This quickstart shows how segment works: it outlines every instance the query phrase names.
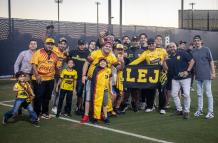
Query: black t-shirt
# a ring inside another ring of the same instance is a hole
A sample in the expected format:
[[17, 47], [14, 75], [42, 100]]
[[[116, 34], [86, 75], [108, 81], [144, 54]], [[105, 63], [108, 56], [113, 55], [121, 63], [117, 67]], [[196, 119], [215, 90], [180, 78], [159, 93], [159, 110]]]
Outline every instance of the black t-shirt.
[[141, 53], [142, 55], [143, 51], [143, 50], [139, 48], [134, 47], [130, 47], [127, 51], [126, 49], [127, 57], [125, 59], [125, 64], [128, 65], [130, 63], [134, 60], [138, 58]]
[[75, 63], [75, 70], [76, 70], [78, 75], [78, 79], [81, 79], [82, 77], [82, 71], [84, 63], [85, 62], [87, 58], [90, 53], [91, 52], [87, 49], [82, 50], [78, 49], [74, 50], [72, 50], [69, 52], [69, 56], [72, 57]]

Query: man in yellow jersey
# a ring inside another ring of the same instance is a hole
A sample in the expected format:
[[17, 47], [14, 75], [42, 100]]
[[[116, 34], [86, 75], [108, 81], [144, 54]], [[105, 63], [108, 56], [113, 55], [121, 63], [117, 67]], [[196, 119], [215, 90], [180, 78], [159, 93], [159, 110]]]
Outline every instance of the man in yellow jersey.
[[52, 51], [52, 49], [55, 43], [54, 39], [50, 38], [47, 38], [45, 41], [44, 48], [42, 48], [38, 50], [34, 53], [30, 62], [33, 66], [33, 73], [34, 73], [32, 78], [33, 80], [33, 86], [34, 92], [36, 96], [34, 100], [34, 109], [38, 116], [41, 114], [42, 116], [40, 117], [47, 119], [49, 119], [50, 118], [49, 113], [49, 103], [54, 86], [54, 77], [58, 59], [57, 55]]
[[[144, 61], [149, 65], [160, 65], [165, 67], [163, 68], [167, 68], [164, 66], [166, 65], [165, 60], [167, 57], [167, 53], [165, 49], [161, 48], [156, 48], [156, 44], [154, 39], [150, 38], [148, 41], [148, 50], [144, 51], [137, 59], [130, 63], [130, 65], [136, 65]], [[154, 101], [155, 97], [156, 89], [143, 89], [142, 92], [146, 97], [147, 98], [146, 103], [147, 101], [147, 106], [145, 112], [152, 112], [153, 110]], [[161, 114], [165, 114], [164, 106], [165, 106], [164, 94], [160, 94], [159, 101], [159, 106], [160, 112]]]
[[[90, 88], [92, 75], [94, 70], [96, 66], [99, 62], [99, 60], [103, 58], [107, 60], [108, 64], [108, 66], [110, 69], [112, 65], [118, 68], [121, 68], [121, 65], [119, 63], [117, 59], [113, 53], [112, 52], [112, 46], [113, 40], [106, 40], [108, 39], [112, 39], [106, 37], [104, 41], [104, 46], [100, 49], [93, 52], [88, 57], [85, 63], [84, 64], [83, 68], [82, 81], [84, 85], [86, 80], [87, 80], [86, 85], [86, 96], [85, 109], [85, 113], [82, 120], [81, 119], [81, 123], [88, 122], [89, 120], [89, 111], [90, 93]], [[120, 65], [120, 66], [118, 66], [116, 65]], [[88, 74], [87, 72], [88, 70]]]
[[58, 47], [53, 47], [52, 51], [56, 54], [58, 58], [57, 65], [56, 74], [55, 72], [54, 88], [55, 90], [53, 90], [52, 99], [53, 106], [51, 111], [55, 114], [57, 113], [57, 104], [59, 96], [58, 97], [58, 92], [54, 91], [56, 90], [57, 86], [57, 83], [60, 77], [60, 73], [63, 67], [63, 62], [66, 58], [67, 54], [67, 46], [68, 46], [66, 38], [62, 37], [63, 38], [60, 38], [58, 43]]

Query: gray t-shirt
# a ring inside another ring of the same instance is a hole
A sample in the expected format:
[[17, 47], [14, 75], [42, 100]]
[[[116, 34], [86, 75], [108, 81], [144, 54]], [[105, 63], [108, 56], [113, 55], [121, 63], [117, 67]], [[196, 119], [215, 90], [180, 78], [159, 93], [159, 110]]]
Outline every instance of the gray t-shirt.
[[213, 60], [211, 52], [209, 48], [207, 47], [203, 47], [199, 49], [197, 48], [193, 49], [192, 53], [194, 61], [195, 61], [195, 70], [196, 80], [210, 80], [211, 78], [211, 71], [210, 62]]

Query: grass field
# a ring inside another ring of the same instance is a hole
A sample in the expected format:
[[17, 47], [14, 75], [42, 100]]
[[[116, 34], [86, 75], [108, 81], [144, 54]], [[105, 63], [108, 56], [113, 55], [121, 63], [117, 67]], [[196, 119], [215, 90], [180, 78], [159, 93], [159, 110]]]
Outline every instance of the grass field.
[[[216, 115], [218, 108], [217, 104], [218, 102], [218, 79], [213, 81], [213, 89], [215, 118], [207, 121], [203, 116], [199, 118], [195, 118], [193, 114], [197, 107], [196, 100], [196, 92], [191, 92], [192, 101], [191, 106], [191, 117], [187, 120], [182, 119], [182, 117], [173, 115], [174, 107], [172, 103], [171, 104], [172, 108], [168, 110], [166, 115], [161, 115], [157, 112], [150, 113], [146, 113], [142, 111], [135, 113], [133, 111], [129, 111], [124, 115], [117, 117], [111, 118], [111, 124], [107, 125], [101, 124], [97, 127], [88, 125], [81, 125], [76, 121], [79, 121], [81, 117], [74, 115], [70, 118], [63, 118], [59, 119], [53, 118], [50, 120], [41, 120], [39, 128], [34, 127], [28, 121], [28, 117], [26, 111], [24, 115], [14, 122], [12, 118], [7, 125], [0, 125], [0, 142], [3, 143], [66, 143], [139, 143], [167, 142], [186, 143], [218, 143], [218, 119]], [[12, 91], [12, 87], [15, 81], [5, 80], [0, 80], [0, 102], [14, 99], [14, 94]], [[0, 105], [0, 117], [2, 118], [4, 112], [8, 111], [11, 107]], [[207, 107], [207, 100], [205, 97], [204, 108]], [[3, 102], [8, 105], [12, 105], [14, 102]], [[204, 112], [206, 112], [206, 108], [205, 108]]]

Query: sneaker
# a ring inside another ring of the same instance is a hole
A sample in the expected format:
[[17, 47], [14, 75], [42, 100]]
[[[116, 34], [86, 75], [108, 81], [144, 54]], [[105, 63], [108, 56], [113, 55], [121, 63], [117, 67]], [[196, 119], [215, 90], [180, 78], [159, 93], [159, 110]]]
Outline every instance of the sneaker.
[[183, 115], [183, 111], [176, 110], [175, 115], [179, 115], [177, 116]]
[[144, 111], [147, 113], [152, 112], [154, 110], [152, 109], [148, 108]]
[[32, 125], [35, 127], [40, 127], [38, 123], [38, 121], [34, 121], [33, 123], [32, 121]]
[[59, 118], [60, 116], [60, 114], [56, 114], [56, 118]]
[[124, 113], [127, 111], [128, 107], [128, 105], [124, 105], [121, 109], [121, 112]]
[[51, 110], [51, 111], [53, 114], [57, 114], [57, 107], [55, 105]]
[[98, 120], [97, 119], [93, 119], [92, 122], [93, 124], [97, 125], [98, 124]]
[[108, 118], [107, 117], [104, 121], [105, 124], [110, 124], [110, 122]]
[[47, 114], [43, 114], [42, 113], [41, 118], [46, 119], [52, 119], [50, 118], [52, 117]]
[[163, 109], [161, 109], [160, 112], [160, 114], [166, 114], [166, 111]]
[[201, 109], [199, 112], [199, 110], [195, 112], [194, 115], [195, 117], [199, 117], [199, 116], [203, 115], [203, 111]]
[[208, 113], [205, 117], [206, 119], [210, 119], [214, 118], [214, 113], [212, 112], [208, 112]]
[[84, 115], [80, 122], [81, 123], [87, 123], [89, 120], [89, 116], [88, 115]]
[[139, 110], [145, 110], [146, 105], [145, 101], [144, 103], [143, 101], [139, 107]]
[[4, 115], [3, 117], [2, 124], [5, 125], [7, 124], [7, 121]]
[[185, 119], [189, 119], [189, 113], [188, 112], [184, 112], [183, 115], [184, 120]]

